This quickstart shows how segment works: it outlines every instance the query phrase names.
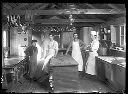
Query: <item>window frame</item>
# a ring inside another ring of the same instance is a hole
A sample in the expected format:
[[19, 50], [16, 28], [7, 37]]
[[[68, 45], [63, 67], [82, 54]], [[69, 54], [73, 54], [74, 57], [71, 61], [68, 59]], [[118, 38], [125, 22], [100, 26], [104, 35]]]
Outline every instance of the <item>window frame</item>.
[[[121, 25], [120, 26], [120, 44], [121, 48], [122, 46], [123, 48], [126, 43], [126, 24], [125, 24]], [[124, 32], [122, 36], [122, 31], [121, 31], [122, 25], [124, 27]], [[122, 38], [121, 37], [123, 37], [123, 41], [124, 40], [122, 45]]]

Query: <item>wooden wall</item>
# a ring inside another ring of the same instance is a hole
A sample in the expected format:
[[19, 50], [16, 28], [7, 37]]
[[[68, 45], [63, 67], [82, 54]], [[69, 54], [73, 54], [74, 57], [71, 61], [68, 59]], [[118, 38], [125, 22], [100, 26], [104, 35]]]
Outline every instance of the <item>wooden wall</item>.
[[[19, 51], [24, 50], [26, 49], [23, 47], [20, 46], [26, 46], [30, 45], [31, 39], [31, 31], [29, 30], [28, 29], [26, 34], [22, 32], [21, 34], [18, 34], [18, 30], [20, 29], [16, 28], [10, 28], [10, 55], [13, 56], [20, 56], [18, 55], [22, 56], [24, 52], [23, 51], [21, 52]], [[27, 39], [26, 41], [24, 40]]]
[[121, 24], [126, 23], [126, 17], [118, 17], [120, 18], [113, 19], [109, 21], [107, 21], [107, 22], [102, 24], [103, 28], [104, 27], [112, 25], [123, 25]]
[[120, 44], [119, 40], [120, 42], [120, 38], [119, 35], [120, 37], [119, 26], [125, 24], [126, 24], [126, 17], [118, 17], [120, 18], [113, 19], [109, 21], [105, 22], [107, 23], [100, 24], [104, 27], [106, 27], [110, 26], [111, 32], [111, 40], [112, 42], [117, 44], [118, 45]]
[[[78, 38], [84, 42], [84, 44], [85, 42], [87, 46], [91, 41], [91, 32], [93, 29], [93, 27], [81, 27], [80, 29], [75, 32], [78, 34]], [[63, 47], [66, 48], [67, 48], [67, 47], [72, 39], [73, 39], [73, 32], [63, 32], [63, 39], [62, 37]]]

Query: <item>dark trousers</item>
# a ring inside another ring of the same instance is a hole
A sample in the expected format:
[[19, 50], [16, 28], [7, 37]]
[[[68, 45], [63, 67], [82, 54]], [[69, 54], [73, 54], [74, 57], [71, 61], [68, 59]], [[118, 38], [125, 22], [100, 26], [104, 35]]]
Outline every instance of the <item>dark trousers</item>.
[[89, 53], [85, 51], [82, 51], [84, 52], [80, 52], [82, 53], [83, 63], [83, 73], [85, 73], [85, 69], [86, 65], [88, 59]]

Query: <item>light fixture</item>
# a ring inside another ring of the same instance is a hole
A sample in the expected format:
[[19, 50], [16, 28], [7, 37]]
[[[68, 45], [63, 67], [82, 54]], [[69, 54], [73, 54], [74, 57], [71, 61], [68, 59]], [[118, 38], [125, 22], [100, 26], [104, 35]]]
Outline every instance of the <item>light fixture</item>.
[[73, 23], [75, 19], [74, 20], [72, 14], [71, 14], [69, 15], [70, 25], [73, 25]]
[[24, 32], [25, 30], [27, 26], [28, 25], [22, 25], [20, 21], [21, 21], [20, 16], [21, 15], [7, 15], [8, 22], [10, 26], [17, 27], [21, 27]]

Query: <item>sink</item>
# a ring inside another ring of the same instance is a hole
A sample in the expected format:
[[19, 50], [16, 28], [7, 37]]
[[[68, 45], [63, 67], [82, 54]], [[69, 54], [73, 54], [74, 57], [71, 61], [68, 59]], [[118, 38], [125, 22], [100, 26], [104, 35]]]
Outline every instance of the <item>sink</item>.
[[108, 56], [99, 56], [99, 58], [110, 63], [115, 64], [126, 63], [126, 58], [122, 57], [118, 57]]
[[124, 58], [115, 58], [112, 62], [112, 64], [126, 64], [126, 59]]

